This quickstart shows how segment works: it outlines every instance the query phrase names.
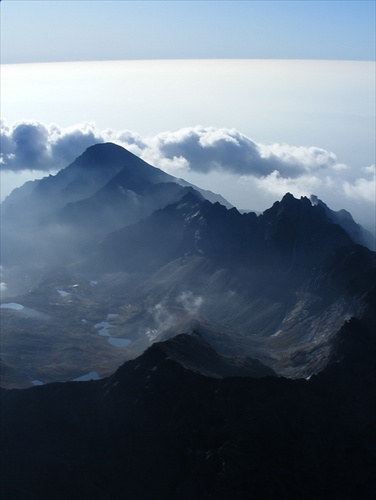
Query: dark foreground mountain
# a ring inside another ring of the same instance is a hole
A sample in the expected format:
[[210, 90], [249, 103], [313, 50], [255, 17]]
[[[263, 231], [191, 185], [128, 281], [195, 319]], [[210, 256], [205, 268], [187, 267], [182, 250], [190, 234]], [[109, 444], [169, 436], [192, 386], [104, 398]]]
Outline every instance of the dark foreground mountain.
[[1, 390], [1, 497], [22, 500], [67, 499], [186, 499], [262, 499], [363, 500], [373, 498], [375, 490], [375, 398], [373, 390], [375, 383], [375, 322], [373, 304], [375, 297], [368, 296], [369, 306], [361, 320], [349, 320], [338, 333], [330, 362], [324, 371], [308, 380], [291, 380], [269, 376], [255, 379], [246, 363], [220, 357], [197, 335], [181, 335], [162, 343], [155, 344], [137, 359], [127, 362], [110, 377], [99, 381], [60, 383], [20, 390]]

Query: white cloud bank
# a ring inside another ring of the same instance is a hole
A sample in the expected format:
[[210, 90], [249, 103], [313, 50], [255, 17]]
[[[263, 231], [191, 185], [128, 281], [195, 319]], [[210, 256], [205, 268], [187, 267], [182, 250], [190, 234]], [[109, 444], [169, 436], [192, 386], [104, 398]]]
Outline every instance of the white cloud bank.
[[56, 171], [68, 165], [88, 147], [99, 142], [114, 142], [121, 145], [151, 164], [179, 177], [190, 180], [190, 175], [221, 176], [232, 183], [231, 190], [224, 181], [222, 190], [217, 182], [214, 188], [240, 208], [251, 208], [236, 199], [235, 190], [253, 193], [253, 199], [260, 198], [264, 194], [268, 201], [273, 197], [279, 197], [288, 191], [296, 196], [316, 194], [329, 204], [334, 200], [334, 208], [354, 208], [366, 218], [366, 213], [370, 214], [368, 225], [374, 224], [375, 190], [375, 166], [366, 166], [362, 169], [355, 169], [339, 161], [333, 152], [314, 146], [300, 146], [284, 144], [260, 144], [234, 129], [195, 126], [184, 128], [174, 132], [166, 131], [151, 137], [143, 137], [129, 130], [98, 130], [94, 124], [85, 123], [66, 128], [34, 122], [18, 122], [9, 127], [4, 121], [1, 125], [1, 150], [0, 167], [2, 171]]
[[66, 166], [88, 147], [104, 140], [101, 133], [95, 130], [94, 126], [86, 123], [63, 129], [55, 125], [46, 126], [40, 122], [17, 122], [9, 127], [5, 122], [1, 122], [1, 147], [0, 166], [1, 170], [19, 171], [30, 170], [46, 171], [57, 170]]

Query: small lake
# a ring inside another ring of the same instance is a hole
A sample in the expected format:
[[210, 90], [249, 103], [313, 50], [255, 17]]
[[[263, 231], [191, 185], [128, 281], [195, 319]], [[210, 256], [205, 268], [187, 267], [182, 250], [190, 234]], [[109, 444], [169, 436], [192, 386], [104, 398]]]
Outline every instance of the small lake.
[[24, 306], [18, 303], [10, 302], [12, 303], [4, 303], [0, 305], [0, 308], [5, 309], [20, 310], [24, 309]]
[[110, 337], [109, 329], [112, 328], [114, 328], [114, 326], [110, 325], [110, 323], [106, 321], [101, 321], [103, 322], [97, 323], [93, 327], [99, 330], [98, 333], [101, 336]]
[[112, 337], [107, 340], [109, 344], [115, 347], [120, 348], [128, 346], [131, 342], [131, 340], [123, 338], [112, 338]]
[[[117, 326], [111, 325], [109, 321], [104, 321], [94, 324], [94, 328], [97, 329], [100, 336], [107, 337], [107, 342], [112, 346], [118, 348], [123, 348], [127, 346], [131, 343], [131, 340], [126, 338], [116, 338], [112, 337], [110, 333], [110, 329], [116, 328]], [[107, 313], [107, 319], [109, 320], [114, 319], [120, 315], [116, 313]]]
[[94, 380], [98, 380], [101, 378], [96, 371], [92, 371], [85, 374], [74, 379], [72, 380], [75, 381], [85, 381]]

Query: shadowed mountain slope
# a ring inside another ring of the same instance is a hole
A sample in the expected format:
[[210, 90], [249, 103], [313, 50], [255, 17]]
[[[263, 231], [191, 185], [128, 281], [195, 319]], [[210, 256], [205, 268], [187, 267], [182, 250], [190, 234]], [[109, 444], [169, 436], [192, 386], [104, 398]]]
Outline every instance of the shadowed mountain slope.
[[311, 195], [310, 199], [313, 205], [320, 205], [324, 210], [327, 216], [335, 223], [340, 225], [351, 237], [356, 243], [363, 245], [374, 251], [375, 251], [376, 247], [375, 237], [371, 233], [355, 222], [351, 214], [347, 211], [343, 209], [338, 211], [333, 211], [321, 200], [317, 196]]
[[126, 227], [109, 235], [98, 248], [98, 258], [105, 270], [151, 267], [157, 267], [168, 260], [192, 253], [208, 257], [218, 264], [233, 267], [260, 265], [267, 267], [290, 269], [309, 269], [336, 249], [353, 243], [346, 231], [326, 217], [324, 210], [319, 206], [313, 206], [307, 198], [295, 199], [291, 194], [287, 194], [262, 215], [257, 217], [254, 213], [241, 214], [234, 208], [229, 210], [218, 203], [213, 204], [204, 199], [192, 190], [179, 201], [153, 213], [150, 217], [130, 227]]

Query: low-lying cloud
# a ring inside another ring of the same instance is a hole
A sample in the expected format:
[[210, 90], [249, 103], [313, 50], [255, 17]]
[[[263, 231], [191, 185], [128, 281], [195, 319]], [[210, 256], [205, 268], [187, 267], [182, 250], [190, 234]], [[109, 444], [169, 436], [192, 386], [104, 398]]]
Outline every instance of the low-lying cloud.
[[191, 291], [185, 291], [180, 294], [179, 295], [176, 300], [178, 304], [182, 305], [187, 312], [193, 315], [197, 314], [203, 302], [203, 298], [202, 297], [198, 295], [194, 295]]
[[55, 125], [47, 126], [38, 122], [31, 122], [18, 122], [9, 127], [3, 122], [1, 126], [1, 149], [0, 166], [1, 170], [20, 171], [26, 170], [55, 171], [65, 167], [84, 151], [88, 146], [105, 141], [103, 137], [92, 124], [83, 124], [63, 129]]
[[[189, 174], [219, 175], [230, 176], [232, 180], [259, 197], [261, 192], [266, 196], [280, 196], [288, 191], [297, 196], [315, 194], [324, 199], [335, 198], [357, 204], [364, 203], [369, 207], [375, 203], [375, 165], [355, 169], [339, 161], [334, 152], [315, 146], [300, 146], [284, 144], [265, 144], [257, 143], [235, 129], [196, 126], [184, 128], [177, 131], [167, 131], [147, 138], [128, 130], [98, 130], [94, 124], [85, 123], [66, 128], [27, 121], [16, 123], [9, 127], [4, 121], [1, 125], [1, 149], [0, 170], [17, 172], [31, 170], [54, 172], [68, 165], [88, 147], [101, 142], [113, 142], [123, 146], [149, 163], [173, 175], [190, 180]], [[221, 194], [229, 197], [225, 184]], [[237, 204], [237, 200], [229, 199], [232, 203]], [[244, 208], [245, 204], [241, 203], [239, 208]]]
[[18, 122], [10, 127], [3, 122], [1, 126], [1, 137], [2, 149], [0, 166], [2, 170], [58, 170], [71, 162], [88, 147], [97, 143], [111, 141], [122, 145], [154, 164], [172, 170], [190, 170], [202, 173], [208, 173], [212, 171], [221, 171], [246, 176], [265, 177], [276, 171], [284, 177], [295, 178], [322, 169], [334, 168], [338, 166], [337, 158], [333, 153], [317, 147], [301, 147], [277, 144], [268, 145], [258, 144], [234, 129], [207, 127], [191, 127], [172, 132], [163, 132], [153, 137], [144, 138], [130, 131], [97, 130], [93, 124], [86, 123], [63, 129], [55, 125], [47, 126], [38, 122]]
[[4, 295], [8, 289], [8, 288], [7, 284], [3, 280], [3, 267], [4, 266], [0, 265], [0, 299], [2, 299]]

